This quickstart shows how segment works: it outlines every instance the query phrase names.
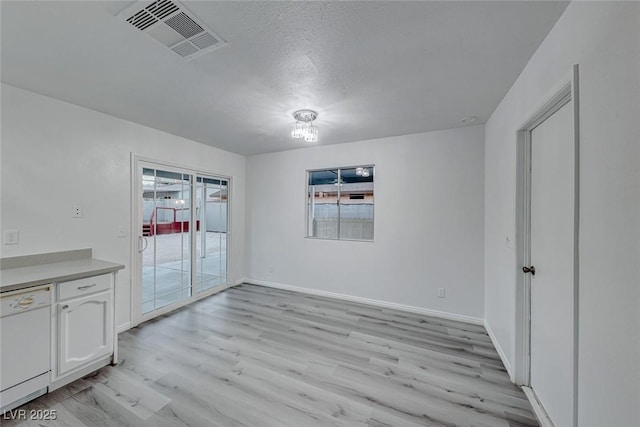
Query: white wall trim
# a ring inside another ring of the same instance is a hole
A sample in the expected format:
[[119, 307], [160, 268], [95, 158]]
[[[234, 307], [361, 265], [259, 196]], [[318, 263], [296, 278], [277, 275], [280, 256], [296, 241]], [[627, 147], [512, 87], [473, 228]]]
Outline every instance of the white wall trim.
[[503, 363], [511, 381], [515, 382], [513, 370], [508, 358], [491, 328], [488, 322], [485, 319], [484, 326], [493, 344]]
[[238, 282], [286, 290], [324, 297], [367, 304], [380, 307], [393, 309], [407, 312], [436, 317], [484, 326], [484, 319], [447, 312], [406, 305], [344, 294], [318, 290], [260, 280], [248, 278], [245, 278]]
[[547, 98], [541, 105], [518, 129], [516, 136], [517, 163], [516, 168], [516, 231], [515, 294], [515, 334], [514, 373], [515, 383], [522, 385], [529, 385], [530, 377], [530, 340], [531, 294], [531, 276], [522, 272], [522, 267], [531, 265], [530, 243], [531, 235], [530, 223], [531, 219], [531, 131], [563, 106], [572, 101], [571, 78], [567, 76], [567, 81], [563, 80], [559, 90]]
[[220, 170], [222, 169], [212, 170], [207, 170], [168, 160], [146, 156], [131, 151], [132, 158], [137, 162], [150, 163], [161, 167], [165, 167], [183, 170], [186, 170], [190, 173], [204, 175], [212, 175], [229, 180], [233, 180], [236, 176], [228, 171]]
[[573, 315], [574, 341], [573, 345], [574, 369], [574, 426], [577, 426], [578, 404], [577, 399], [578, 387], [577, 383], [578, 349], [578, 278], [579, 194], [579, 130], [578, 67], [577, 63], [566, 76], [553, 89], [553, 94], [547, 97], [518, 129], [516, 137], [517, 151], [516, 180], [516, 261], [515, 270], [516, 298], [514, 370], [515, 383], [522, 385], [530, 385], [530, 370], [531, 296], [530, 275], [522, 274], [522, 266], [531, 265], [530, 242], [530, 196], [530, 180], [531, 133], [533, 129], [568, 103], [572, 103], [574, 124], [574, 218], [573, 225], [574, 231], [573, 254]]
[[215, 295], [235, 285], [231, 283], [222, 284], [202, 292], [190, 298], [190, 299], [181, 301], [177, 303], [155, 310], [142, 317], [141, 321], [135, 324], [135, 326], [142, 324], [152, 319], [169, 313], [208, 297]]
[[[211, 176], [227, 180], [228, 193], [232, 199], [227, 201], [227, 273], [231, 270], [230, 265], [236, 261], [228, 256], [233, 251], [232, 234], [232, 210], [235, 204], [233, 200], [235, 176], [227, 173], [209, 172], [193, 167], [185, 166], [168, 161], [154, 159], [130, 152], [130, 162], [131, 166], [130, 173], [131, 230], [142, 230], [142, 214], [141, 207], [142, 193], [141, 174], [144, 167], [157, 168], [164, 168], [171, 171], [182, 173], [187, 173], [194, 177], [198, 175]], [[159, 316], [201, 298], [192, 296], [178, 304], [174, 304], [167, 308], [158, 309], [146, 314], [141, 313], [142, 285], [142, 258], [139, 249], [139, 239], [142, 234], [131, 232], [131, 245], [130, 308], [130, 322], [133, 327], [154, 317]], [[195, 230], [191, 229], [190, 234], [191, 253], [195, 253]], [[232, 279], [227, 284], [212, 288], [221, 291], [233, 285]], [[195, 262], [192, 258], [191, 269], [193, 282], [195, 278]], [[195, 213], [195, 195], [191, 200], [191, 210]], [[207, 291], [202, 297], [215, 293]], [[191, 186], [190, 192], [196, 191]]]
[[117, 326], [116, 331], [117, 334], [119, 334], [128, 330], [131, 329], [131, 322], [129, 321]]
[[531, 386], [531, 377], [530, 373], [531, 363], [531, 275], [521, 273], [521, 268], [526, 265], [531, 265], [531, 185], [530, 181], [531, 159], [531, 133], [535, 127], [554, 114], [562, 107], [570, 103], [573, 110], [574, 185], [573, 192], [574, 201], [573, 212], [573, 276], [571, 309], [573, 313], [573, 339], [572, 346], [573, 368], [572, 427], [578, 427], [578, 369], [579, 335], [578, 331], [579, 319], [579, 244], [580, 178], [579, 167], [580, 163], [579, 150], [580, 145], [579, 90], [579, 66], [575, 64], [560, 90], [552, 96], [517, 131], [517, 162], [516, 225], [517, 229], [516, 240], [516, 276], [515, 327], [514, 382], [520, 385]]
[[529, 401], [531, 405], [535, 415], [541, 427], [555, 427], [553, 423], [535, 395], [535, 394], [531, 388], [526, 386], [521, 387]]

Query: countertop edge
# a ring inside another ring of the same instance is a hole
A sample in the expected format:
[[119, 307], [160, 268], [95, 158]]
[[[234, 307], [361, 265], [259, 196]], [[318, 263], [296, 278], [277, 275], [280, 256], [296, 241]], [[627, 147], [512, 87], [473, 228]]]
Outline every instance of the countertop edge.
[[[0, 286], [0, 293], [2, 293], [34, 287], [47, 284], [75, 280], [98, 275], [112, 273], [124, 269], [125, 265], [107, 261], [94, 259], [94, 261], [98, 261], [110, 264], [100, 267], [83, 269], [78, 267], [78, 271], [66, 274], [61, 274], [48, 276], [43, 273], [43, 277], [36, 280], [28, 280], [24, 282], [9, 284], [4, 286]], [[42, 264], [39, 268], [45, 268], [47, 264]]]

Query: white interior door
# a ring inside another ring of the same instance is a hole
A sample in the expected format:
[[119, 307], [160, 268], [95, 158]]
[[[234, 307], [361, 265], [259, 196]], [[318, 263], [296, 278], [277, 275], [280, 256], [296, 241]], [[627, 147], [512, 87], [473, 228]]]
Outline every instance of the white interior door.
[[574, 162], [573, 105], [570, 101], [531, 131], [531, 213], [530, 260], [535, 269], [535, 275], [530, 275], [531, 303], [530, 364], [530, 385], [539, 401], [556, 427], [573, 427], [574, 339], [574, 205]]

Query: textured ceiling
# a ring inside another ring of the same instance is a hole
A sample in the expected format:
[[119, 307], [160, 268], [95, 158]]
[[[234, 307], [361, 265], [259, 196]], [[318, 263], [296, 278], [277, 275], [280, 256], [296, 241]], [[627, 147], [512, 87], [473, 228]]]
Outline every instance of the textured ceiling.
[[240, 154], [252, 154], [293, 149], [310, 144], [290, 139], [291, 112], [305, 107], [318, 110], [319, 144], [331, 144], [458, 127], [463, 116], [477, 116], [480, 124], [488, 118], [567, 5], [566, 1], [466, 2], [303, 2], [187, 1], [182, 3], [198, 18], [227, 40], [228, 45], [188, 62], [116, 16], [133, 2], [58, 1], [1, 1], [2, 80], [7, 83]]

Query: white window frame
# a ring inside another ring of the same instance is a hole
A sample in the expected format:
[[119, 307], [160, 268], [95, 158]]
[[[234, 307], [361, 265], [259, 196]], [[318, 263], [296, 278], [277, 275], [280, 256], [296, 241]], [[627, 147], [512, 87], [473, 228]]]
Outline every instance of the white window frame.
[[[374, 242], [375, 236], [375, 193], [375, 164], [360, 164], [352, 166], [347, 166], [327, 167], [311, 169], [306, 170], [305, 177], [306, 177], [305, 184], [305, 238], [317, 240], [343, 241], [364, 242]], [[373, 196], [373, 213], [372, 217], [374, 230], [373, 238], [369, 239], [354, 239], [340, 238], [340, 190], [340, 186], [338, 186], [337, 207], [338, 205], [338, 229], [336, 238], [312, 236], [312, 229], [311, 231], [312, 224], [310, 220], [309, 199], [309, 184], [310, 174], [314, 172], [337, 170], [338, 172], [337, 179], [339, 183], [341, 179], [341, 171], [345, 169], [355, 169], [358, 168], [371, 168], [372, 172]]]

